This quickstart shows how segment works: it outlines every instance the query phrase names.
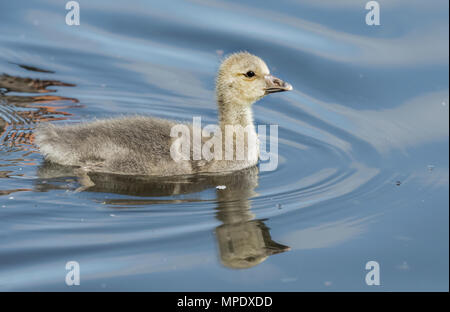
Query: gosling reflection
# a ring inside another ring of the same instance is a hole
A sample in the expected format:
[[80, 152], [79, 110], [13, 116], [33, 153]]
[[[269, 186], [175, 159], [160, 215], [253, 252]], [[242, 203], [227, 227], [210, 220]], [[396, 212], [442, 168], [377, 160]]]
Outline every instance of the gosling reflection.
[[223, 224], [216, 228], [216, 236], [219, 248], [220, 256], [222, 263], [229, 268], [238, 269], [250, 268], [264, 261], [268, 256], [290, 250], [289, 247], [278, 243], [272, 240], [268, 227], [264, 224], [263, 220], [254, 220], [254, 216], [250, 209], [251, 207], [249, 198], [255, 194], [254, 190], [257, 185], [258, 179], [258, 169], [255, 167], [251, 170], [244, 172], [240, 172], [235, 175], [231, 176], [231, 180], [224, 183], [226, 189], [217, 189], [218, 211], [216, 216]]
[[[131, 206], [141, 205], [203, 201], [198, 197], [198, 193], [204, 190], [214, 188], [216, 192], [217, 212], [215, 217], [223, 223], [215, 231], [221, 261], [224, 266], [235, 269], [249, 268], [259, 264], [272, 255], [283, 252], [288, 251], [289, 247], [278, 243], [272, 240], [269, 229], [262, 220], [255, 220], [251, 210], [251, 203], [249, 199], [256, 194], [254, 190], [258, 184], [258, 168], [254, 167], [242, 171], [224, 175], [206, 175], [186, 176], [167, 178], [125, 176], [95, 173], [81, 174], [76, 169], [45, 162], [38, 169], [39, 179], [35, 187], [36, 191], [47, 191], [52, 189], [67, 188], [67, 177], [77, 177], [83, 191], [109, 193], [146, 197], [156, 197], [171, 196], [171, 199], [107, 199], [103, 203], [124, 209]], [[72, 183], [71, 186], [74, 191], [78, 187]], [[222, 189], [215, 189], [218, 185], [226, 187]], [[191, 196], [176, 196], [191, 194]]]

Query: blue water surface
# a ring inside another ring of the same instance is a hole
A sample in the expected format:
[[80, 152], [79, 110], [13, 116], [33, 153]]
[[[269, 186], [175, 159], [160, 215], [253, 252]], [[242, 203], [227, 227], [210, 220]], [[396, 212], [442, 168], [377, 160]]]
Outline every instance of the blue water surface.
[[[30, 1], [2, 1], [0, 5], [0, 270], [0, 290], [103, 291], [107, 290], [180, 291], [365, 291], [448, 290], [449, 284], [449, 2], [444, 0], [420, 1], [379, 1], [381, 26], [366, 25], [366, 0], [323, 0], [239, 1], [235, 0], [145, 1], [80, 1], [80, 26], [67, 26], [65, 1], [50, 0]], [[205, 125], [217, 121], [213, 79], [223, 56], [244, 49], [265, 59], [274, 74], [294, 85], [294, 91], [268, 96], [254, 106], [255, 123], [278, 126], [279, 165], [275, 171], [250, 170], [225, 177], [192, 177], [157, 179], [92, 175], [97, 185], [80, 192], [78, 178], [64, 168], [48, 166], [33, 143], [33, 131], [38, 123], [65, 124], [130, 114], [148, 115], [184, 121], [200, 115]], [[66, 262], [77, 261], [80, 266], [80, 286], [66, 286]], [[366, 262], [379, 262], [381, 286], [366, 285]]]

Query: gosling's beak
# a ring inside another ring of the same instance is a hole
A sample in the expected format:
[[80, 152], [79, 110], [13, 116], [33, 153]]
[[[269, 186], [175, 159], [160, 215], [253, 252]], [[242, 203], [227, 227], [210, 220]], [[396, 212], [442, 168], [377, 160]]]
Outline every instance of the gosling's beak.
[[265, 94], [275, 93], [278, 92], [289, 91], [293, 89], [292, 85], [278, 78], [271, 75], [266, 75], [265, 78], [266, 83]]

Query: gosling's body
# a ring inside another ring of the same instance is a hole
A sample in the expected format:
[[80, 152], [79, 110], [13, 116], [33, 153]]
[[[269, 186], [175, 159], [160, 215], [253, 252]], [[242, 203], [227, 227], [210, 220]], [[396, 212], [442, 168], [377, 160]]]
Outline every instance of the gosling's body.
[[[58, 164], [79, 167], [86, 171], [122, 174], [167, 176], [214, 172], [227, 172], [243, 169], [256, 165], [258, 161], [259, 150], [249, 152], [246, 147], [244, 160], [212, 160], [208, 161], [204, 159], [193, 160], [193, 143], [190, 150], [191, 160], [173, 160], [170, 149], [176, 138], [170, 136], [171, 130], [177, 123], [168, 120], [138, 116], [102, 120], [63, 127], [50, 124], [38, 128], [36, 139], [36, 143], [40, 146], [40, 150], [47, 160]], [[191, 139], [193, 136], [192, 125], [185, 124], [189, 127]], [[257, 136], [254, 127], [248, 128]], [[209, 138], [201, 138], [202, 145]]]
[[170, 146], [173, 140], [170, 136], [171, 127], [175, 124], [171, 121], [147, 117], [123, 117], [121, 118], [100, 120], [89, 123], [59, 127], [50, 124], [38, 129], [36, 137], [36, 142], [47, 160], [64, 165], [78, 166], [88, 171], [124, 174], [163, 175], [171, 175], [192, 173], [192, 165], [186, 161], [174, 162], [170, 155]]
[[[239, 170], [257, 165], [259, 153], [258, 144], [247, 144], [248, 136], [256, 136], [251, 107], [253, 103], [269, 93], [291, 90], [292, 86], [271, 75], [265, 63], [260, 58], [245, 52], [234, 54], [224, 60], [219, 70], [216, 84], [217, 102], [219, 113], [219, 125], [223, 133], [222, 150], [233, 149], [235, 141], [225, 142], [225, 128], [229, 125], [233, 126], [238, 125], [247, 129], [248, 135], [245, 139], [246, 147], [243, 160], [203, 160], [175, 160], [171, 154], [171, 146], [177, 138], [171, 137], [171, 128], [177, 124], [172, 121], [148, 117], [125, 117], [114, 119], [108, 119], [68, 126], [45, 125], [36, 130], [36, 142], [46, 160], [60, 164], [79, 167], [85, 171], [103, 172], [120, 174], [168, 176], [201, 173], [215, 173]], [[188, 125], [192, 139], [193, 127]], [[209, 138], [202, 138], [203, 143]], [[191, 143], [191, 157], [193, 145]]]

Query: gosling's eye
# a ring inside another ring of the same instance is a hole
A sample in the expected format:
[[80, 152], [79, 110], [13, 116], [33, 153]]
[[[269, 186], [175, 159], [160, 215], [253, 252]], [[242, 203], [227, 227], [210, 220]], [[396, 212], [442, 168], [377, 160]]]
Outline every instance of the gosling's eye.
[[250, 78], [251, 77], [255, 76], [255, 73], [252, 71], [248, 71], [245, 75], [245, 76]]

